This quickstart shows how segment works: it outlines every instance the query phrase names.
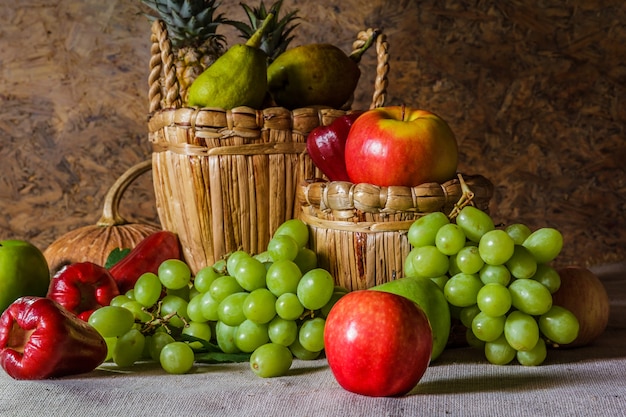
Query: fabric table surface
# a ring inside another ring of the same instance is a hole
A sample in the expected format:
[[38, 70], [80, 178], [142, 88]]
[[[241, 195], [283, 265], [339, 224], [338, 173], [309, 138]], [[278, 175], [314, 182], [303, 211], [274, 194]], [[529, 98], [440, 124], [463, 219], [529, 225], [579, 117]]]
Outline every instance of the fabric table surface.
[[140, 363], [124, 371], [108, 363], [87, 374], [44, 381], [16, 381], [0, 370], [0, 417], [33, 416], [63, 417], [86, 416], [251, 416], [501, 416], [626, 416], [626, 299], [624, 292], [626, 277], [624, 265], [596, 270], [606, 285], [611, 301], [611, 320], [605, 333], [590, 346], [549, 352], [547, 360], [540, 366], [526, 367], [515, 364], [500, 366], [487, 363], [482, 352], [467, 347], [447, 349], [438, 360], [432, 363], [415, 389], [407, 395], [399, 398], [372, 398], [349, 393], [337, 384], [325, 360], [296, 361], [287, 376], [269, 379], [260, 378], [253, 374], [247, 363], [199, 365], [190, 373], [183, 375], [168, 375], [155, 363]]

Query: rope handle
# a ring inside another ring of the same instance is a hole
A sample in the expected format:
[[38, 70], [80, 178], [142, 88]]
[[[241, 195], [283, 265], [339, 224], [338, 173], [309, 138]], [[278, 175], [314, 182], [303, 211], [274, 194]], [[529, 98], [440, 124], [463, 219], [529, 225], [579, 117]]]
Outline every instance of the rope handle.
[[[175, 60], [165, 23], [157, 18], [153, 23], [151, 29], [151, 51], [149, 79], [149, 113], [152, 114], [159, 110], [169, 108], [178, 108], [182, 106], [182, 101], [180, 91], [180, 85], [176, 75]], [[372, 36], [376, 36], [376, 50], [377, 56], [376, 77], [374, 87], [374, 91], [370, 108], [380, 107], [384, 105], [388, 83], [389, 61], [389, 47], [384, 33], [377, 29], [369, 29], [357, 33], [357, 38], [353, 45], [353, 50], [359, 50]]]

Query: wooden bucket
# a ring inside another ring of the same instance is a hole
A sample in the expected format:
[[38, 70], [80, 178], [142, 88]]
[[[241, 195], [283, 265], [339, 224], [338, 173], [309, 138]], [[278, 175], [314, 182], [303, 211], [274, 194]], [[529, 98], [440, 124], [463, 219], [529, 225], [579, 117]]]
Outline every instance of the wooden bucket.
[[[306, 139], [309, 132], [318, 125], [327, 125], [350, 110], [326, 108], [304, 108], [291, 111], [280, 107], [257, 109], [246, 107], [227, 109], [182, 107], [170, 43], [163, 22], [156, 20], [152, 27], [152, 46], [151, 50], [149, 139], [153, 147], [152, 162], [157, 211], [163, 228], [177, 234], [181, 242], [185, 259], [194, 273], [204, 266], [212, 264], [230, 252], [241, 249], [251, 253], [263, 252], [276, 228], [285, 221], [296, 216], [298, 183], [305, 178], [313, 178], [322, 176], [306, 153]], [[381, 32], [376, 38], [377, 74], [371, 108], [384, 105], [388, 68], [388, 47], [385, 36]], [[359, 49], [373, 32], [369, 30], [359, 33], [353, 48]]]
[[417, 218], [438, 210], [447, 214], [452, 212], [463, 195], [465, 186], [473, 192], [472, 204], [485, 211], [494, 192], [492, 183], [481, 175], [461, 176], [442, 184], [428, 183], [413, 187], [394, 186], [382, 187], [364, 183], [358, 184], [347, 182], [312, 181], [300, 183], [298, 197], [300, 205], [299, 217], [310, 227], [310, 247], [317, 253], [319, 266], [326, 269], [334, 276], [336, 283], [350, 290], [366, 289], [403, 276], [404, 262], [411, 249], [407, 235], [410, 226]]

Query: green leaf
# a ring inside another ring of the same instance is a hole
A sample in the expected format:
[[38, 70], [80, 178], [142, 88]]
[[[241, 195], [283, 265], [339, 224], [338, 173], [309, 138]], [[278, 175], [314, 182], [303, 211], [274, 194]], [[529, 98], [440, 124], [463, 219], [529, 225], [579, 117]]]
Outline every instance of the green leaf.
[[111, 268], [125, 257], [131, 250], [128, 248], [114, 248], [110, 253], [107, 258], [106, 262], [104, 266], [107, 270]]
[[234, 363], [249, 362], [251, 354], [247, 353], [235, 353], [213, 352], [208, 352], [204, 353], [198, 354], [194, 357], [196, 361], [202, 363]]

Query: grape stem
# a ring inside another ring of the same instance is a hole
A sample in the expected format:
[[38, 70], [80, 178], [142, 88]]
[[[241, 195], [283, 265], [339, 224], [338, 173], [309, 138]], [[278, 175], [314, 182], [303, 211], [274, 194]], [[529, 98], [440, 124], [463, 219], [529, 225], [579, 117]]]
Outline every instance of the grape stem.
[[182, 317], [175, 312], [170, 313], [164, 316], [160, 317], [159, 313], [161, 308], [161, 304], [160, 300], [159, 302], [154, 310], [143, 309], [151, 315], [151, 319], [144, 323], [139, 323], [143, 325], [141, 326], [140, 332], [145, 335], [150, 335], [154, 333], [159, 327], [163, 327], [169, 335], [173, 332], [171, 330], [168, 326], [169, 321], [174, 317], [179, 317], [183, 322], [185, 327], [189, 324], [184, 317]]
[[462, 209], [464, 207], [468, 205], [474, 206], [473, 198], [475, 194], [471, 190], [465, 181], [461, 173], [457, 173], [462, 192], [462, 194], [458, 202], [454, 206], [454, 207], [448, 216], [449, 219], [452, 219], [456, 217]]

